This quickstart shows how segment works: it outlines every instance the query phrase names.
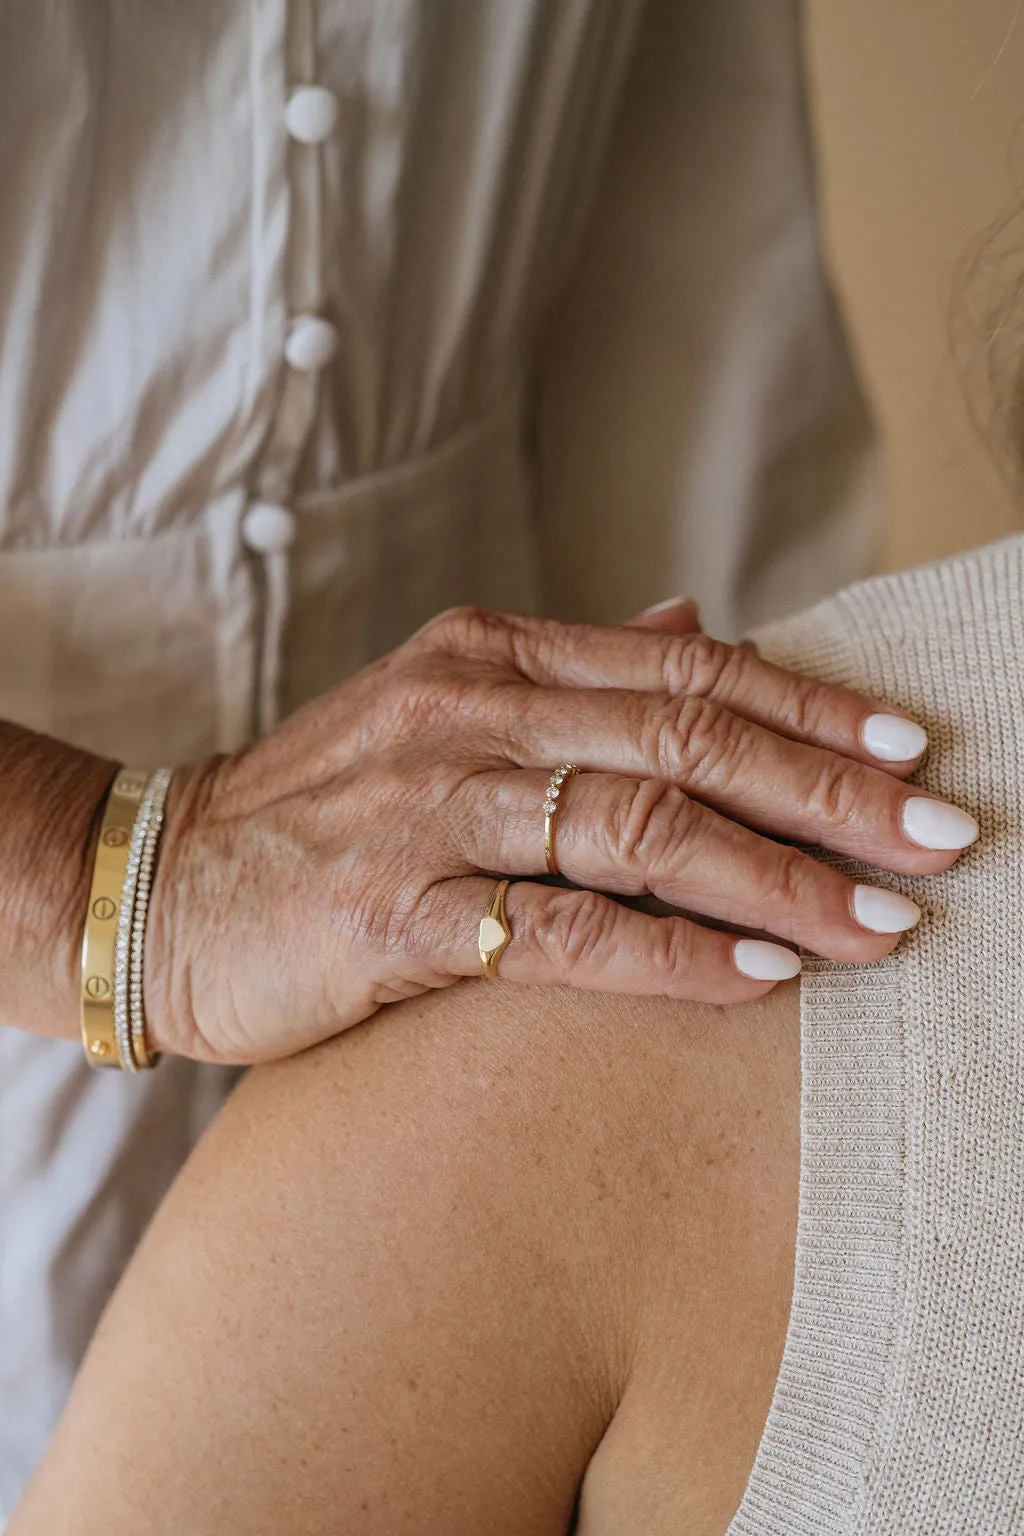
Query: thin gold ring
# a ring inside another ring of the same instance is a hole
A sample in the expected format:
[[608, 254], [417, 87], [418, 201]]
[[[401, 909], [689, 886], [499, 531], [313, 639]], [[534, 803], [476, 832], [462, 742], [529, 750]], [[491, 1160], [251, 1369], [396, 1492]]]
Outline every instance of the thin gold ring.
[[566, 762], [559, 765], [549, 781], [544, 806], [545, 819], [544, 836], [545, 859], [548, 872], [557, 877], [560, 873], [555, 857], [554, 842], [554, 818], [558, 808], [558, 800], [564, 780], [579, 773], [579, 769], [571, 762]]
[[500, 959], [512, 938], [505, 913], [505, 895], [511, 881], [504, 879], [496, 885], [484, 916], [480, 921], [478, 943], [479, 954], [484, 975], [491, 979], [498, 979], [498, 967]]

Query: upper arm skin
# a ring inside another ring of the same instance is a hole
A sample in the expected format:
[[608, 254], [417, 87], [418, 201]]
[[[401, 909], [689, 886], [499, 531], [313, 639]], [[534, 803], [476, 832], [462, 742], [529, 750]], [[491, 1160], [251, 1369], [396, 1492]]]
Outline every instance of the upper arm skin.
[[193, 1157], [148, 1234], [101, 1326], [54, 1444], [10, 1528], [9, 1536], [118, 1536], [189, 1532], [189, 1536], [341, 1536], [560, 1536], [569, 1529], [582, 1475], [647, 1353], [667, 1288], [674, 1313], [708, 1281], [706, 1264], [681, 1265], [702, 1230], [693, 1194], [714, 1176], [708, 1146], [723, 1147], [723, 1113], [706, 1083], [717, 1035], [756, 1030], [762, 1009], [746, 1008], [740, 1032], [725, 1011], [470, 983], [389, 1010], [375, 1021], [303, 1057], [249, 1074]]

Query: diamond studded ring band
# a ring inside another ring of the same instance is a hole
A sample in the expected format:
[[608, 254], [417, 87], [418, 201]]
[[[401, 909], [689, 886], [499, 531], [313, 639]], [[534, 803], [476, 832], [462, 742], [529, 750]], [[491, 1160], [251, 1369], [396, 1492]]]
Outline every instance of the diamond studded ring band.
[[548, 785], [544, 805], [545, 820], [544, 831], [544, 842], [546, 866], [549, 873], [556, 876], [560, 874], [555, 855], [554, 842], [554, 820], [558, 807], [559, 796], [565, 779], [579, 773], [577, 766], [571, 762], [566, 762], [559, 765], [552, 775]]

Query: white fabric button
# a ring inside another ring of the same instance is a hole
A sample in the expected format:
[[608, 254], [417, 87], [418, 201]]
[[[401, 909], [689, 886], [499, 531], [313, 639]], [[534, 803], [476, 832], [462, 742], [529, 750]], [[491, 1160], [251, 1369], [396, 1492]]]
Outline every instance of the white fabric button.
[[322, 318], [314, 315], [302, 315], [293, 322], [285, 342], [285, 356], [290, 366], [300, 372], [312, 372], [321, 368], [330, 361], [337, 351], [339, 339], [335, 326]]
[[334, 93], [321, 86], [311, 85], [297, 88], [290, 96], [286, 105], [284, 119], [287, 131], [291, 137], [305, 144], [318, 144], [324, 141], [333, 130], [338, 117], [338, 103]]
[[296, 524], [294, 515], [285, 507], [275, 503], [257, 502], [250, 506], [245, 513], [241, 525], [242, 538], [247, 547], [255, 553], [268, 555], [282, 552], [288, 548], [295, 538]]

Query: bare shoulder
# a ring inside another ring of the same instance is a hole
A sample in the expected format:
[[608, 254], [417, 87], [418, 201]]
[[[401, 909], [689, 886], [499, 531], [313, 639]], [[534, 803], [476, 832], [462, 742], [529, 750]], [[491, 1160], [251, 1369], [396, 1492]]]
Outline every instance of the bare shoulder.
[[[250, 1074], [196, 1153], [143, 1245], [94, 1347], [59, 1438], [14, 1534], [71, 1530], [56, 1512], [75, 1508], [75, 1536], [132, 1530], [213, 1532], [456, 1531], [547, 1535], [568, 1530], [585, 1472], [580, 1529], [597, 1530], [631, 1480], [631, 1426], [658, 1409], [668, 1358], [679, 1408], [711, 1321], [706, 1288], [737, 1304], [778, 1268], [787, 1228], [798, 1070], [791, 991], [737, 1011], [470, 982], [403, 1005], [307, 1056]], [[96, 1426], [128, 1417], [134, 1432], [115, 1469], [129, 1518], [110, 1505], [111, 1451]], [[687, 1457], [686, 1425], [667, 1424], [678, 1461]], [[88, 1473], [90, 1438], [105, 1476]], [[741, 1255], [740, 1230], [759, 1258]], [[642, 1432], [646, 1456], [658, 1438]]]

